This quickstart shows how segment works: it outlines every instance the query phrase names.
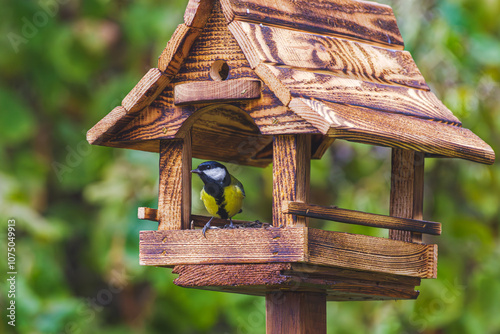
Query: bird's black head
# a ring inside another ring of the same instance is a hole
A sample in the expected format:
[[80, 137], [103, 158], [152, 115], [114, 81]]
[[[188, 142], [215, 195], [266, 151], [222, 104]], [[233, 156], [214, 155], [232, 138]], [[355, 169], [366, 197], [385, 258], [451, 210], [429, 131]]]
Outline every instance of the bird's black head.
[[216, 183], [225, 186], [229, 185], [231, 180], [230, 175], [225, 166], [217, 162], [213, 161], [208, 161], [200, 164], [197, 169], [193, 170], [190, 172], [198, 174], [201, 179], [205, 184], [212, 183]]

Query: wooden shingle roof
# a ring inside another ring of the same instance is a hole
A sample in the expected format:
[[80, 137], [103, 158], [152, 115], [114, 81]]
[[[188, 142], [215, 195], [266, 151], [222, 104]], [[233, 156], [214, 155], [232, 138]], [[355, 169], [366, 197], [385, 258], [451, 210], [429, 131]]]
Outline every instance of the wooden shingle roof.
[[[173, 91], [176, 84], [199, 80], [193, 76], [181, 75], [182, 80], [176, 77], [189, 55], [192, 46], [198, 38], [216, 26], [205, 23], [212, 17], [225, 15], [224, 29], [229, 31], [220, 43], [229, 43], [228, 38], [234, 39], [244, 56], [247, 70], [235, 71], [234, 76], [227, 79], [260, 79], [263, 83], [263, 92], [269, 90], [267, 99], [261, 98], [261, 105], [270, 102], [275, 97], [283, 109], [292, 113], [297, 120], [294, 126], [284, 126], [287, 122], [267, 123], [258, 118], [249, 108], [241, 107], [255, 122], [262, 135], [297, 133], [305, 133], [301, 128], [315, 129], [307, 131], [329, 138], [334, 138], [392, 147], [401, 147], [440, 156], [456, 157], [488, 164], [493, 163], [495, 156], [491, 147], [462, 125], [460, 121], [430, 90], [410, 54], [406, 51], [391, 7], [371, 2], [348, 0], [309, 1], [305, 0], [190, 0], [185, 15], [185, 23], [179, 26], [159, 60], [159, 69], [153, 69], [129, 95], [119, 108], [108, 115], [89, 132], [88, 139], [92, 144], [155, 150], [152, 140], [175, 138], [177, 129], [165, 137], [161, 133], [147, 137], [149, 144], [142, 143], [139, 137], [116, 140], [120, 131], [157, 99], [163, 100], [163, 112], [184, 113], [186, 119], [198, 109], [173, 106], [173, 99], [167, 99], [168, 91]], [[210, 53], [210, 49], [198, 52]], [[260, 105], [257, 100], [251, 106]]]

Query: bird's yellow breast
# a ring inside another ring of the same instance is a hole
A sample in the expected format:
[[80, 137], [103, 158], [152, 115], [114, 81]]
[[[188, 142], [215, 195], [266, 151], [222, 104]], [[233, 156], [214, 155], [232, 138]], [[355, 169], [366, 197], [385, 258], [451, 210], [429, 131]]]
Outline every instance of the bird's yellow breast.
[[207, 193], [202, 188], [201, 195], [201, 199], [210, 215], [221, 218], [220, 211], [221, 209], [226, 211], [228, 218], [232, 217], [238, 213], [239, 213], [242, 207], [242, 203], [245, 196], [241, 188], [237, 184], [232, 182], [230, 185], [224, 188], [222, 201], [218, 205], [216, 198], [215, 198]]

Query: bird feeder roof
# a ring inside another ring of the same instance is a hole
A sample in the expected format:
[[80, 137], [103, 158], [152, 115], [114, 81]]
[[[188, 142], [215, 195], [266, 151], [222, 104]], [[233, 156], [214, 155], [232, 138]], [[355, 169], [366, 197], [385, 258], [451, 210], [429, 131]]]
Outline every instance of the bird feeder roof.
[[[425, 152], [431, 155], [454, 157], [490, 164], [494, 162], [495, 155], [491, 147], [469, 130], [463, 127], [461, 122], [431, 91], [404, 44], [391, 8], [374, 2], [347, 0], [308, 1], [266, 0], [190, 0], [184, 16], [185, 22], [178, 27], [159, 59], [158, 68], [151, 69], [122, 102], [122, 106], [117, 107], [90, 130], [87, 137], [90, 144], [158, 151], [158, 140], [181, 138], [193, 127], [193, 156], [265, 166], [270, 161], [272, 134], [313, 134], [313, 156], [320, 157], [333, 138]], [[227, 63], [229, 71], [227, 78], [213, 80], [214, 62], [222, 59]], [[241, 150], [243, 138], [257, 141], [252, 150]], [[233, 149], [227, 154], [219, 154], [217, 148], [233, 141]]]

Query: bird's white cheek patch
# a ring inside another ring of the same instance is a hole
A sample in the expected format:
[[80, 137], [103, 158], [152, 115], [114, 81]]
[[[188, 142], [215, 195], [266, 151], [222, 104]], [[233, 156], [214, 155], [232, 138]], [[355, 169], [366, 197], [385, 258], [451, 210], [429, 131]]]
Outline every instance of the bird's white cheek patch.
[[225, 177], [225, 170], [222, 168], [216, 168], [212, 169], [204, 171], [205, 174], [214, 180], [219, 181], [223, 181]]

